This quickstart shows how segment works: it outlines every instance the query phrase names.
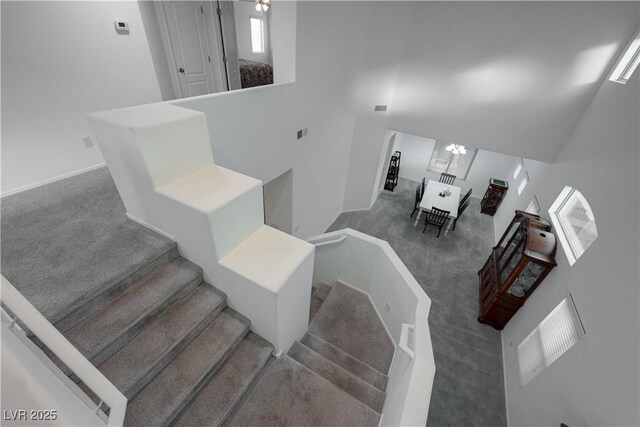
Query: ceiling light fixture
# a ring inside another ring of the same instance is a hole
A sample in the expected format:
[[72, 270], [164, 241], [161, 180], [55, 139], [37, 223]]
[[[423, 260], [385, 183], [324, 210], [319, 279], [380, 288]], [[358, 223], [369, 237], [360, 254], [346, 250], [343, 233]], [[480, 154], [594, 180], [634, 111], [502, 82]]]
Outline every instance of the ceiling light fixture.
[[256, 11], [262, 11], [266, 12], [268, 10], [271, 3], [271, 0], [255, 0], [256, 5], [255, 7]]
[[608, 80], [618, 83], [625, 84], [629, 79], [638, 65], [640, 64], [640, 29], [628, 45], [624, 53], [614, 69]]
[[466, 148], [462, 145], [453, 144], [449, 144], [445, 149], [448, 151], [452, 152], [454, 154], [466, 154]]

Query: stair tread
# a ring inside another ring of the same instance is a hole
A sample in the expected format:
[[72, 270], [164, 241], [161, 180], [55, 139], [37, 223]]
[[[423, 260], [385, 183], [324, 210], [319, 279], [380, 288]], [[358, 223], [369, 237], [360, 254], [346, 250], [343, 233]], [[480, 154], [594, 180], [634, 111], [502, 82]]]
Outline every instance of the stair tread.
[[201, 269], [183, 258], [179, 258], [156, 270], [130, 287], [110, 303], [97, 311], [82, 321], [65, 333], [65, 337], [87, 358], [97, 364], [107, 359], [115, 350], [108, 351], [112, 343], [123, 344], [136, 335], [139, 330], [151, 321], [160, 311], [197, 286], [202, 280]]
[[249, 320], [230, 308], [226, 308], [180, 353], [141, 390], [139, 394], [129, 401], [124, 424], [128, 426], [168, 425], [189, 403], [192, 398], [196, 396], [201, 389], [248, 332]]
[[318, 297], [324, 301], [333, 288], [333, 287], [323, 282], [316, 284], [317, 289], [315, 293]]
[[306, 333], [300, 342], [337, 365], [384, 392], [386, 389], [388, 381], [388, 376], [373, 368], [320, 338], [310, 333]]
[[223, 310], [226, 304], [224, 295], [206, 283], [202, 283], [186, 297], [169, 308], [144, 330], [100, 366], [99, 369], [126, 397], [131, 398], [163, 368], [179, 352]]
[[358, 400], [377, 412], [381, 413], [385, 397], [385, 393], [342, 368], [303, 344], [299, 342], [295, 342], [287, 354], [295, 360], [330, 382], [342, 390], [350, 394]]
[[225, 421], [236, 405], [242, 398], [271, 356], [273, 349], [270, 343], [250, 331], [207, 385], [180, 416], [174, 426], [219, 426]]

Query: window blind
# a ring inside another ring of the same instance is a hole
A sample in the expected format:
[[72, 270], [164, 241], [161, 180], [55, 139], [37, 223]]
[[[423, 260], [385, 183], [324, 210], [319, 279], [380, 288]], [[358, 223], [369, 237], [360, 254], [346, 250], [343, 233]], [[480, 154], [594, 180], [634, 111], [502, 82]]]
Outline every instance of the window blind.
[[584, 336], [584, 331], [571, 295], [562, 300], [522, 342], [518, 347], [518, 356], [521, 380], [523, 386], [555, 361], [573, 346], [578, 340]]

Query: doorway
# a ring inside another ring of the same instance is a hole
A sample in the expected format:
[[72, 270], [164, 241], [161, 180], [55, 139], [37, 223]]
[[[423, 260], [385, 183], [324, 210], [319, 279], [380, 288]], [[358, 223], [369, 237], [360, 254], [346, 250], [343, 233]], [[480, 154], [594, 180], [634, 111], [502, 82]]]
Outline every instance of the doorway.
[[220, 22], [218, 14], [217, 2], [209, 1], [156, 1], [154, 4], [158, 18], [164, 47], [171, 72], [174, 89], [177, 97], [187, 97], [203, 95], [227, 90], [226, 71], [223, 62], [223, 50], [220, 32]]
[[292, 168], [269, 182], [263, 185], [264, 210], [265, 224], [289, 234], [293, 233], [292, 208], [292, 200], [293, 178]]

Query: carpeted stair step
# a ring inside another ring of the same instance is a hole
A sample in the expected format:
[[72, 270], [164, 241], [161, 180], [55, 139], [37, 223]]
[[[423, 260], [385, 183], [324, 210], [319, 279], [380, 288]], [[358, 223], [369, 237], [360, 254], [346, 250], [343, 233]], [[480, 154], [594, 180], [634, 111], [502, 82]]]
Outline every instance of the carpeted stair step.
[[302, 339], [301, 343], [347, 371], [377, 388], [383, 392], [387, 389], [388, 376], [362, 362], [329, 343], [310, 333], [306, 333]]
[[206, 283], [200, 283], [191, 293], [168, 309], [138, 335], [102, 364], [98, 368], [129, 400], [142, 389], [196, 337], [219, 315], [226, 306], [226, 298], [222, 293]]
[[180, 416], [174, 425], [179, 427], [200, 426], [219, 426], [223, 424], [248, 390], [271, 356], [273, 349], [270, 343], [250, 331], [209, 382]]
[[324, 283], [320, 283], [312, 286], [312, 293], [310, 305], [309, 324], [313, 318], [320, 308], [324, 302], [332, 288], [331, 286]]
[[202, 282], [202, 270], [197, 266], [182, 258], [177, 259], [159, 268], [146, 277], [124, 291], [114, 300], [82, 321], [64, 334], [67, 339], [88, 359], [96, 365], [101, 364], [133, 338], [167, 308], [184, 297]]
[[230, 308], [226, 308], [200, 334], [161, 371], [132, 399], [128, 403], [124, 426], [166, 426], [173, 422], [176, 418], [198, 394], [217, 370], [249, 331], [249, 320]]
[[111, 302], [118, 298], [122, 292], [152, 273], [156, 270], [171, 262], [179, 257], [179, 253], [175, 242], [168, 242], [166, 246], [158, 253], [150, 252], [147, 258], [142, 261], [129, 265], [121, 266], [122, 270], [115, 278], [109, 280], [102, 285], [100, 292], [93, 292], [78, 300], [73, 304], [73, 308], [69, 310], [66, 314], [58, 319], [51, 319], [58, 330], [64, 333], [89, 316]]
[[342, 390], [350, 394], [358, 400], [377, 412], [381, 413], [385, 397], [385, 393], [342, 368], [313, 350], [299, 342], [295, 342], [288, 353], [290, 357], [300, 363], [327, 380]]

